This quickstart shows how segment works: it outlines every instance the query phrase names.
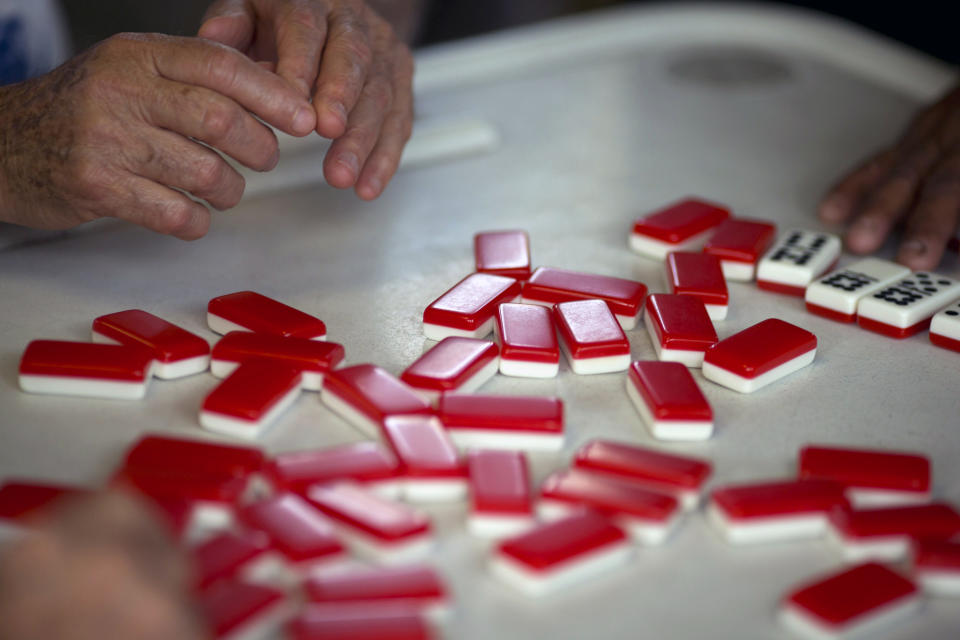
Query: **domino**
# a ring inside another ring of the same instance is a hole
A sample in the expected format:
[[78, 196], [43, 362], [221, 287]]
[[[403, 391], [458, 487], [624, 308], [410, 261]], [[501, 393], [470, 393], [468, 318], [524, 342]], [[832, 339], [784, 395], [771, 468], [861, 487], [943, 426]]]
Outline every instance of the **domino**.
[[152, 374], [162, 379], [173, 379], [197, 374], [207, 370], [210, 362], [210, 347], [206, 340], [158, 317], [145, 311], [134, 309], [97, 317], [92, 326], [92, 338], [94, 342], [122, 344], [146, 349], [152, 354], [154, 361]]
[[242, 363], [252, 359], [266, 359], [284, 363], [300, 370], [303, 376], [302, 385], [304, 390], [321, 391], [324, 375], [338, 366], [344, 361], [345, 353], [343, 346], [337, 343], [241, 331], [232, 331], [219, 340], [213, 347], [210, 365], [211, 373], [218, 378], [224, 378], [232, 374]]
[[710, 319], [716, 321], [725, 320], [729, 306], [729, 294], [719, 257], [705, 253], [673, 252], [667, 255], [665, 264], [666, 280], [670, 293], [677, 295], [689, 295], [700, 299], [704, 304]]
[[816, 356], [817, 340], [815, 335], [801, 328], [781, 320], [772, 318], [763, 321], [719, 342], [706, 351], [702, 371], [706, 379], [741, 393], [752, 393], [811, 364]]
[[226, 334], [232, 331], [246, 331], [276, 335], [286, 337], [295, 337], [322, 341], [326, 339], [327, 330], [325, 325], [320, 319], [260, 294], [252, 291], [241, 291], [212, 299], [208, 304], [207, 315], [207, 322], [210, 329], [219, 334]]
[[401, 374], [400, 379], [431, 402], [435, 402], [441, 394], [458, 392], [471, 394], [496, 375], [500, 365], [499, 347], [493, 342], [469, 338], [447, 337], [442, 340], [412, 364]]
[[742, 219], [729, 219], [719, 225], [704, 246], [703, 251], [720, 259], [722, 271], [727, 280], [748, 282], [754, 279], [757, 265], [761, 257], [773, 243], [776, 232], [776, 225], [758, 220]]
[[470, 483], [470, 510], [467, 520], [467, 530], [476, 537], [499, 539], [516, 535], [532, 527], [535, 523], [532, 505], [529, 474], [526, 457], [521, 451], [471, 450], [468, 455], [468, 464]]
[[713, 411], [686, 366], [677, 362], [638, 361], [631, 364], [626, 381], [626, 392], [653, 437], [660, 440], [692, 441], [709, 439], [713, 434]]
[[431, 416], [390, 416], [384, 421], [383, 434], [402, 466], [404, 474], [403, 493], [406, 500], [418, 502], [461, 500], [467, 495], [467, 484], [466, 467], [458, 452], [439, 419]]
[[932, 343], [937, 346], [955, 351], [960, 351], [960, 302], [954, 303], [938, 312], [932, 319], [929, 336]]
[[441, 576], [432, 567], [411, 565], [396, 567], [363, 568], [344, 572], [327, 572], [309, 577], [303, 586], [308, 602], [335, 605], [365, 604], [402, 606], [422, 612], [431, 620], [445, 619], [452, 610], [452, 599]]
[[659, 360], [681, 363], [689, 367], [702, 367], [705, 351], [718, 342], [716, 331], [703, 302], [698, 298], [685, 295], [653, 294], [647, 297], [644, 314], [644, 323]]
[[62, 502], [72, 500], [90, 495], [90, 491], [78, 487], [42, 482], [8, 479], [0, 485], [0, 520], [18, 524], [23, 524], [49, 511]]
[[479, 233], [474, 236], [474, 247], [476, 271], [480, 273], [486, 273], [513, 278], [522, 281], [528, 279], [531, 274], [531, 263], [528, 233], [518, 230], [509, 231], [492, 231]]
[[293, 615], [293, 607], [282, 590], [273, 587], [230, 580], [222, 580], [199, 592], [197, 604], [202, 617], [206, 620], [211, 636], [219, 640], [265, 640], [276, 637], [284, 625]]
[[557, 592], [624, 566], [632, 558], [633, 550], [626, 534], [602, 515], [588, 510], [540, 526], [528, 532], [502, 542], [494, 549], [489, 562], [490, 572], [495, 578], [529, 596], [538, 597]]
[[939, 596], [960, 597], [960, 542], [954, 541], [924, 540], [917, 540], [912, 543], [912, 564], [914, 577], [926, 593]]
[[938, 310], [960, 298], [960, 282], [943, 276], [924, 272], [916, 272], [892, 285], [888, 286], [873, 294], [860, 299], [857, 306], [858, 323], [863, 328], [891, 337], [900, 339], [905, 338], [928, 328], [934, 315]]
[[554, 308], [557, 303], [596, 299], [605, 301], [623, 329], [628, 330], [635, 328], [642, 310], [642, 305], [648, 289], [642, 282], [607, 276], [570, 271], [547, 267], [539, 267], [523, 285], [521, 302]]
[[727, 542], [736, 545], [819, 538], [827, 530], [827, 514], [832, 509], [846, 504], [843, 484], [824, 480], [793, 480], [756, 483], [721, 487], [712, 492], [707, 510], [707, 519]]
[[325, 485], [317, 485], [308, 489], [306, 496], [310, 503], [330, 518], [336, 525], [344, 541], [358, 555], [375, 563], [396, 564], [423, 560], [432, 550], [434, 541], [430, 521], [426, 515], [404, 504], [387, 500], [370, 493], [349, 481]]
[[601, 300], [583, 300], [556, 304], [554, 308], [554, 316], [560, 339], [560, 344], [574, 373], [584, 375], [616, 372], [626, 370], [630, 363], [630, 346], [628, 338], [605, 302]]
[[247, 439], [257, 439], [296, 401], [302, 387], [302, 373], [300, 369], [282, 362], [270, 360], [248, 360], [241, 365], [206, 397], [200, 410], [199, 419], [201, 426], [210, 431]]
[[901, 559], [909, 552], [911, 539], [924, 539], [947, 540], [960, 534], [960, 515], [950, 505], [943, 503], [867, 509], [835, 509], [829, 515], [829, 538], [840, 550], [845, 560], [854, 562], [870, 559], [897, 561]]
[[716, 227], [730, 217], [730, 212], [726, 207], [693, 198], [674, 203], [639, 219], [634, 223], [629, 244], [631, 249], [638, 254], [661, 260], [665, 258], [669, 252], [700, 249]]
[[75, 396], [106, 399], [142, 399], [145, 395], [153, 364], [153, 356], [146, 350], [125, 345], [86, 343], [44, 340], [36, 340], [29, 343], [21, 359], [19, 370], [19, 383], [21, 390], [30, 393]]
[[456, 445], [462, 449], [471, 448], [506, 449], [532, 451], [555, 451], [562, 448], [564, 441], [564, 423], [563, 402], [560, 398], [528, 396], [453, 395], [442, 397], [438, 404], [438, 414], [446, 430]]
[[918, 587], [910, 580], [881, 564], [867, 563], [814, 580], [799, 587], [784, 597], [779, 608], [779, 619], [782, 625], [799, 636], [811, 640], [837, 640], [853, 638], [873, 638], [890, 627], [920, 610], [922, 606]]
[[271, 551], [269, 539], [263, 532], [252, 531], [236, 532], [224, 531], [215, 535], [191, 550], [190, 554], [193, 569], [195, 586], [200, 589], [205, 589], [217, 581], [228, 579], [260, 584], [279, 581], [282, 574], [283, 561], [279, 554]]
[[651, 449], [618, 442], [597, 439], [589, 441], [576, 451], [572, 466], [579, 471], [608, 475], [623, 480], [646, 486], [656, 491], [674, 495], [685, 509], [692, 510], [698, 505], [702, 491], [712, 472], [712, 465], [707, 461], [696, 458], [665, 453]]
[[295, 451], [279, 454], [269, 462], [266, 471], [275, 489], [291, 491], [302, 494], [312, 485], [325, 484], [342, 480], [351, 480], [371, 492], [386, 498], [400, 498], [402, 483], [402, 471], [399, 461], [387, 448], [376, 442], [361, 442], [324, 449], [307, 451]]
[[925, 503], [931, 501], [931, 477], [930, 462], [927, 456], [892, 452], [815, 446], [806, 446], [800, 452], [798, 470], [798, 476], [803, 479], [827, 479], [842, 483], [847, 487], [846, 495], [855, 507], [885, 506]]
[[857, 318], [857, 304], [860, 299], [873, 294], [908, 276], [911, 272], [907, 267], [888, 261], [875, 258], [867, 258], [856, 262], [843, 269], [832, 272], [807, 286], [805, 297], [805, 305], [809, 312], [840, 322], [853, 323]]
[[840, 255], [842, 248], [840, 238], [833, 234], [797, 229], [786, 232], [770, 249], [759, 262], [757, 269], [757, 285], [760, 289], [802, 297], [811, 282], [833, 268]]
[[347, 640], [435, 640], [437, 636], [432, 631], [429, 622], [417, 608], [400, 605], [391, 605], [376, 603], [308, 603], [287, 628], [289, 640], [326, 640], [336, 638]]
[[330, 409], [364, 434], [372, 438], [379, 437], [383, 420], [390, 415], [433, 415], [434, 411], [431, 405], [411, 388], [388, 372], [372, 364], [362, 364], [334, 370], [327, 375], [320, 396], [321, 401]]
[[520, 304], [503, 304], [499, 307], [495, 327], [495, 336], [500, 348], [500, 373], [507, 376], [535, 378], [555, 378], [559, 371], [560, 352], [550, 309], [538, 305]]
[[497, 308], [501, 303], [518, 301], [521, 293], [520, 283], [516, 279], [484, 273], [475, 273], [466, 277], [429, 305], [423, 312], [423, 333], [429, 339], [438, 341], [451, 336], [477, 339], [484, 338], [493, 331], [494, 319]]

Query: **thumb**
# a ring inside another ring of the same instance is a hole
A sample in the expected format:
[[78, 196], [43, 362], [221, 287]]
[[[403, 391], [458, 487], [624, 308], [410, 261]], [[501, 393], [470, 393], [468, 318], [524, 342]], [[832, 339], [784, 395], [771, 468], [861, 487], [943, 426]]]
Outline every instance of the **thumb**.
[[254, 33], [255, 25], [255, 10], [250, 0], [217, 0], [208, 9], [198, 32], [198, 36], [229, 46], [244, 52], [250, 47]]

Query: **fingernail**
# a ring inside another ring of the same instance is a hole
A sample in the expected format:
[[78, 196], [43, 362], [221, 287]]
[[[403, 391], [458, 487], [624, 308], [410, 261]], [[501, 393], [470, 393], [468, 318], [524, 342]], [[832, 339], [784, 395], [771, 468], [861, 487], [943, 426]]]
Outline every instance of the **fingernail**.
[[305, 134], [310, 132], [314, 128], [315, 116], [313, 109], [306, 107], [300, 107], [296, 112], [293, 123], [293, 128], [296, 132]]
[[279, 162], [280, 153], [278, 148], [273, 155], [266, 171], [271, 171], [276, 168]]
[[904, 253], [922, 254], [926, 253], [927, 247], [924, 242], [917, 240], [911, 240], [904, 243], [901, 247], [901, 251], [906, 252]]
[[347, 152], [342, 154], [338, 157], [338, 161], [349, 168], [353, 176], [357, 176], [359, 172], [359, 162], [356, 156], [352, 153]]
[[345, 124], [347, 121], [347, 114], [344, 106], [340, 103], [332, 103], [330, 106], [330, 110]]
[[381, 192], [383, 187], [382, 183], [380, 179], [376, 177], [371, 177], [367, 182], [368, 187], [373, 197], [378, 196]]

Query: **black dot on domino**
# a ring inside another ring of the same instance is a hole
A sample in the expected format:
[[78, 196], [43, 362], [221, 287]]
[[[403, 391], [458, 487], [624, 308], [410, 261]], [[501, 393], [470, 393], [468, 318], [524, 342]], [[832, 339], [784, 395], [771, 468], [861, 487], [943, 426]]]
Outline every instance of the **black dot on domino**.
[[939, 279], [938, 284], [943, 285], [949, 285], [951, 281], [947, 280], [940, 280]]
[[960, 315], [960, 312], [952, 310], [949, 310], [945, 312], [945, 314], [951, 316], [956, 316]]
[[938, 291], [938, 289], [934, 287], [925, 287], [924, 290], [925, 291], [932, 293], [934, 293]]

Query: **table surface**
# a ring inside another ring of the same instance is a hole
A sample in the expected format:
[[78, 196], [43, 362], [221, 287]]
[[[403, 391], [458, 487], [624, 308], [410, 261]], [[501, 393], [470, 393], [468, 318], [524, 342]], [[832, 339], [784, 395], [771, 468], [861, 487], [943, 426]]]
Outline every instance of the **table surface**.
[[[204, 323], [205, 304], [213, 296], [244, 289], [256, 290], [323, 317], [332, 340], [345, 344], [348, 363], [374, 362], [398, 374], [427, 347], [419, 322], [424, 306], [472, 269], [472, 234], [485, 229], [524, 228], [531, 234], [534, 263], [635, 278], [663, 292], [661, 265], [627, 251], [627, 232], [636, 216], [689, 193], [728, 203], [738, 215], [770, 219], [782, 226], [819, 227], [813, 212], [823, 190], [849, 165], [892, 139], [919, 105], [949, 85], [952, 70], [854, 28], [797, 11], [683, 8], [621, 9], [424, 51], [419, 57], [418, 106], [421, 130], [447, 118], [481, 123], [499, 139], [458, 160], [441, 150], [433, 161], [409, 162], [382, 198], [368, 205], [313, 178], [272, 190], [252, 179], [249, 197], [235, 210], [216, 215], [211, 233], [199, 242], [185, 243], [114, 222], [64, 235], [5, 230], [0, 262], [0, 477], [27, 476], [96, 486], [106, 479], [128, 445], [146, 431], [208, 437], [197, 425], [198, 406], [217, 381], [208, 375], [153, 383], [143, 402], [115, 402], [27, 395], [17, 390], [17, 364], [24, 345], [33, 338], [87, 340], [93, 317], [126, 308], [143, 308], [214, 340]], [[707, 443], [655, 444], [623, 392], [623, 374], [576, 377], [564, 363], [556, 380], [494, 379], [483, 392], [561, 396], [566, 403], [567, 441], [562, 453], [532, 456], [535, 481], [568, 463], [572, 452], [589, 438], [606, 437], [709, 458], [716, 467], [711, 484], [791, 476], [799, 447], [810, 442], [922, 451], [933, 459], [935, 496], [960, 504], [960, 401], [955, 376], [960, 355], [931, 346], [924, 334], [900, 342], [808, 315], [799, 299], [761, 292], [749, 284], [731, 284], [731, 314], [717, 326], [721, 339], [767, 317], [779, 317], [816, 333], [820, 347], [814, 365], [748, 397], [697, 378], [716, 413], [717, 432]], [[710, 530], [701, 512], [689, 516], [664, 547], [639, 549], [636, 560], [609, 576], [545, 601], [532, 601], [493, 581], [485, 571], [486, 548], [465, 534], [463, 504], [431, 508], [441, 533], [436, 560], [457, 595], [458, 610], [446, 633], [450, 638], [768, 638], [783, 635], [773, 615], [779, 598], [792, 585], [840, 566], [839, 554], [823, 541], [732, 548]], [[265, 436], [260, 444], [270, 453], [360, 440], [361, 436], [307, 393]], [[945, 638], [960, 626], [960, 611], [952, 601], [930, 599], [923, 615], [891, 631], [889, 638]], [[279, 175], [318, 154], [317, 142], [287, 142]], [[635, 359], [656, 357], [643, 327], [629, 333]], [[960, 264], [951, 256], [939, 271], [957, 278]]]

